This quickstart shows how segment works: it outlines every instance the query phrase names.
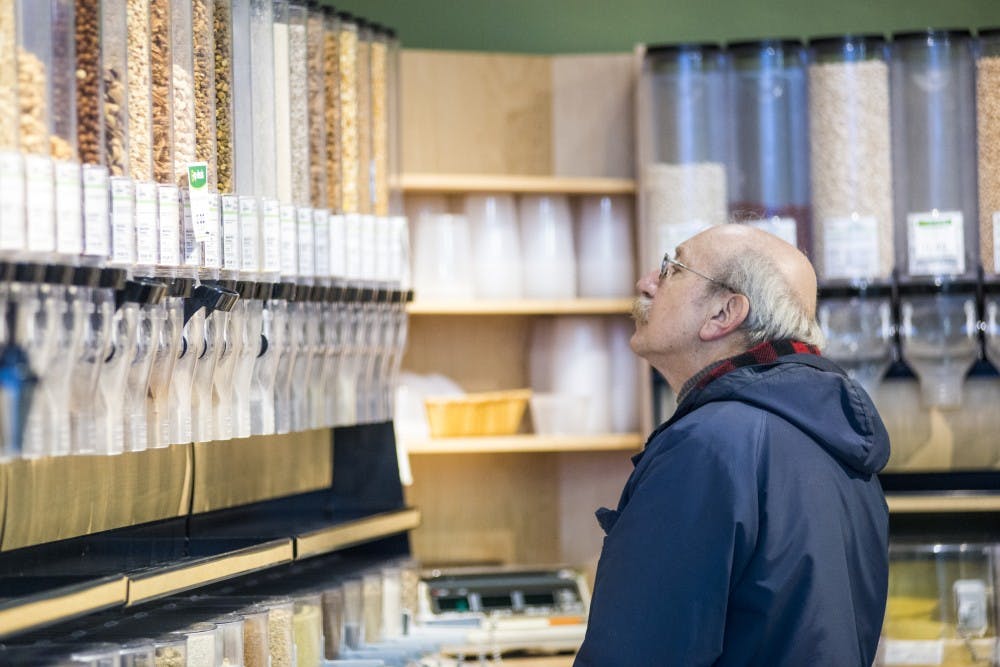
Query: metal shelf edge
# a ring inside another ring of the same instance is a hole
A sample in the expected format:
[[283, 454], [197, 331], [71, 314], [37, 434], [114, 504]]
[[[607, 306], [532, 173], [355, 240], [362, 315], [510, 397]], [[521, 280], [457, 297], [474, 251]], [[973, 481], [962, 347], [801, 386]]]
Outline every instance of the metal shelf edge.
[[162, 569], [139, 573], [128, 578], [127, 606], [130, 606], [258, 570], [291, 562], [294, 555], [292, 538], [284, 538], [230, 552], [189, 562], [166, 566]]
[[82, 584], [70, 586], [47, 593], [11, 601], [9, 608], [0, 608], [0, 639], [22, 632], [124, 604], [127, 598], [128, 582], [126, 576], [120, 575], [96, 580]]
[[370, 517], [308, 532], [295, 537], [295, 559], [297, 560], [335, 551], [416, 528], [421, 522], [420, 512], [415, 508], [407, 508], [402, 510], [375, 515]]

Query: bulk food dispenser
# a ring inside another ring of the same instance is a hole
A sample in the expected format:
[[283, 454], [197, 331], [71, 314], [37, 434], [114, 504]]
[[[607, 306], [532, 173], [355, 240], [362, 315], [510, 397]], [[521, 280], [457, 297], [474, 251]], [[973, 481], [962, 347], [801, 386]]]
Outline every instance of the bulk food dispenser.
[[766, 40], [729, 45], [733, 63], [731, 71], [731, 121], [734, 126], [730, 195], [730, 215], [737, 221], [755, 226], [778, 236], [808, 253], [811, 248], [811, 224], [809, 204], [809, 138], [807, 124], [806, 50], [800, 42], [792, 40]]
[[727, 170], [730, 136], [728, 75], [730, 59], [720, 46], [710, 44], [647, 46], [644, 52], [637, 96], [638, 138], [637, 145], [640, 180], [641, 258], [644, 266], [658, 266], [663, 253], [706, 228], [727, 221]]

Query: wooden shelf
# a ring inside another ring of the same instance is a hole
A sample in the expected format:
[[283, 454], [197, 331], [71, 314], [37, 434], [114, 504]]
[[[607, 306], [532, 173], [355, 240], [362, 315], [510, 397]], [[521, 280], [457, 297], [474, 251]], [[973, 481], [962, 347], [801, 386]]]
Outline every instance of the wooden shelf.
[[124, 575], [115, 575], [78, 584], [61, 587], [36, 595], [14, 599], [6, 603], [0, 603], [0, 639], [23, 632], [120, 605], [126, 601], [128, 582]]
[[295, 560], [332, 552], [337, 550], [389, 536], [416, 528], [420, 523], [420, 512], [412, 507], [402, 510], [373, 515], [360, 520], [346, 522], [295, 536]]
[[886, 498], [890, 513], [953, 513], [976, 512], [1000, 512], [1000, 494], [887, 494]]
[[293, 561], [293, 546], [291, 538], [284, 538], [214, 556], [195, 559], [129, 575], [127, 604], [130, 606], [255, 571]]
[[410, 173], [401, 175], [400, 184], [405, 193], [420, 194], [500, 193], [536, 194], [634, 194], [636, 187], [633, 179], [547, 176], [472, 174], [454, 174]]
[[537, 315], [594, 314], [629, 314], [632, 308], [632, 299], [618, 299], [529, 300], [417, 300], [406, 306], [410, 315]]
[[644, 440], [638, 432], [628, 434], [616, 434], [577, 436], [543, 436], [531, 434], [506, 436], [440, 438], [425, 440], [412, 440], [402, 441], [403, 445], [410, 454], [424, 454], [553, 452], [637, 451], [642, 447]]

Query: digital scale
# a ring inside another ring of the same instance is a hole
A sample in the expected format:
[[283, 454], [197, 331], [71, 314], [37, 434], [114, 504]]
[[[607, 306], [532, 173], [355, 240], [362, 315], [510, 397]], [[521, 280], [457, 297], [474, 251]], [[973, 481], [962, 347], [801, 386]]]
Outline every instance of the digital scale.
[[417, 632], [451, 638], [444, 641], [446, 653], [505, 652], [518, 650], [548, 652], [577, 650], [584, 639], [590, 599], [589, 590], [581, 573], [569, 568], [505, 568], [430, 570], [423, 573], [418, 585], [418, 611], [416, 619]]

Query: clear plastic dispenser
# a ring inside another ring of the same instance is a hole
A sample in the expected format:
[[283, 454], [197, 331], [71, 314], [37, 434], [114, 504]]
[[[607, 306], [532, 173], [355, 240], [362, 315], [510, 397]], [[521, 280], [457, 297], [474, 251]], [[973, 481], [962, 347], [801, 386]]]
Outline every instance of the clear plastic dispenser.
[[[295, 285], [290, 283], [282, 283], [275, 286], [270, 299], [266, 304], [265, 309], [270, 318], [271, 334], [268, 338], [268, 354], [275, 355], [275, 370], [271, 382], [273, 421], [273, 432], [281, 434], [290, 432], [292, 416], [291, 397], [291, 387], [294, 365], [304, 331], [296, 328], [296, 312], [302, 309], [297, 301], [298, 291], [308, 292], [308, 287]], [[264, 368], [270, 367], [265, 363]]]
[[890, 546], [888, 598], [876, 665], [971, 665], [992, 664], [996, 657], [996, 623], [994, 603], [994, 546], [979, 544], [894, 544]]
[[728, 87], [729, 57], [720, 46], [712, 44], [684, 44], [645, 47], [638, 90], [638, 162], [640, 170], [640, 211], [642, 223], [642, 265], [657, 266], [665, 249], [672, 249], [689, 237], [710, 226], [727, 222], [727, 166], [729, 159], [729, 91]]
[[254, 361], [249, 405], [250, 431], [253, 435], [275, 434], [275, 384], [279, 369], [279, 359], [284, 345], [285, 327], [287, 310], [287, 294], [281, 286], [268, 283], [259, 283], [255, 300], [262, 304], [257, 329], [260, 342], [260, 352]]
[[983, 327], [985, 339], [985, 356], [995, 367], [1000, 368], [1000, 281], [994, 280], [986, 280], [983, 285], [983, 304], [984, 308]]
[[319, 286], [308, 287], [299, 285], [291, 313], [290, 345], [295, 349], [293, 366], [289, 385], [288, 404], [290, 411], [290, 431], [300, 431], [309, 429], [309, 407], [307, 401], [311, 377], [311, 368], [315, 361], [319, 337], [319, 325], [314, 298], [322, 293], [323, 288]]
[[320, 593], [295, 597], [294, 603], [293, 622], [293, 632], [297, 667], [319, 667], [323, 663], [324, 649], [322, 603]]
[[155, 645], [152, 640], [136, 639], [123, 644], [120, 651], [121, 667], [151, 667], [157, 664], [155, 658]]
[[976, 303], [976, 283], [967, 281], [938, 281], [926, 283], [903, 284], [899, 286], [900, 309], [899, 331], [902, 357], [919, 378], [924, 406], [952, 408], [960, 406], [962, 401], [962, 387], [965, 377], [978, 357], [978, 321]]
[[811, 223], [809, 203], [809, 150], [806, 51], [800, 42], [792, 40], [766, 40], [734, 44], [729, 47], [733, 59], [731, 117], [735, 127], [730, 213], [736, 220], [764, 229], [797, 246], [807, 254], [811, 249]]
[[[251, 403], [254, 396], [254, 372], [258, 359], [265, 351], [263, 332], [263, 308], [262, 293], [257, 283], [239, 282], [236, 289], [242, 296], [237, 306], [242, 306], [236, 316], [244, 322], [241, 333], [242, 342], [235, 364], [233, 390], [233, 421], [234, 437], [249, 437], [252, 432]], [[270, 292], [270, 285], [267, 285], [268, 296]]]
[[191, 396], [192, 412], [192, 439], [197, 442], [205, 442], [220, 438], [216, 436], [213, 396], [213, 390], [218, 361], [223, 350], [223, 344], [230, 313], [238, 298], [238, 293], [216, 284], [200, 284], [194, 290], [192, 296], [185, 305], [185, 316], [193, 310], [201, 310], [204, 318], [204, 340], [202, 349], [198, 354], [194, 370]]
[[51, 76], [52, 112], [50, 116], [50, 152], [53, 162], [55, 237], [55, 257], [59, 262], [68, 264], [77, 262], [83, 250], [83, 207], [80, 159], [78, 149], [77, 103], [78, 97], [76, 91], [78, 76], [75, 52], [77, 41], [75, 10], [76, 0], [56, 0], [50, 3], [52, 15], [52, 63]]
[[810, 150], [813, 207], [815, 226], [811, 256], [821, 282], [847, 280], [889, 280], [895, 261], [890, 119], [888, 45], [880, 35], [848, 35], [810, 40], [811, 58], [808, 71]]
[[174, 290], [183, 295], [182, 329], [181, 340], [169, 389], [169, 403], [168, 410], [171, 429], [170, 444], [185, 444], [191, 442], [193, 437], [192, 396], [195, 368], [198, 356], [204, 350], [204, 332], [205, 314], [203, 308], [191, 309], [194, 287], [192, 279], [180, 278], [175, 281]]
[[251, 295], [251, 291], [247, 289], [248, 283], [239, 284], [234, 281], [225, 281], [222, 286], [236, 293], [238, 298], [230, 311], [223, 337], [223, 348], [219, 356], [213, 381], [213, 412], [215, 420], [215, 438], [221, 440], [226, 440], [237, 437], [236, 431], [235, 386], [238, 363], [243, 356], [246, 321], [246, 300]]
[[929, 30], [894, 35], [891, 75], [892, 117], [897, 266], [901, 282], [941, 275], [970, 278], [976, 277], [979, 248], [976, 190], [976, 126], [974, 66], [970, 35], [964, 31]]
[[978, 150], [978, 173], [980, 257], [984, 271], [988, 275], [1000, 275], [1000, 163], [996, 156], [996, 146], [1000, 145], [1000, 96], [997, 92], [1000, 88], [1000, 29], [979, 30], [979, 45], [976, 66], [976, 95]]
[[891, 288], [887, 285], [865, 285], [850, 287], [829, 287], [820, 289], [817, 317], [826, 339], [824, 354], [843, 368], [851, 378], [857, 380], [870, 395], [874, 393], [893, 359], [893, 334]]
[[159, 306], [167, 292], [167, 286], [162, 283], [150, 282], [140, 297], [134, 355], [129, 365], [126, 378], [124, 407], [125, 413], [125, 451], [145, 451], [150, 445], [148, 422], [148, 398], [152, 366], [155, 359], [159, 341], [159, 328], [163, 322]]
[[184, 319], [184, 299], [191, 291], [191, 283], [189, 279], [173, 279], [168, 286], [166, 296], [156, 307], [154, 315], [159, 321], [150, 377], [147, 402], [148, 432], [149, 446], [155, 448], [167, 446], [174, 443], [175, 433], [171, 410], [171, 394], [170, 389], [176, 363], [181, 350]]

